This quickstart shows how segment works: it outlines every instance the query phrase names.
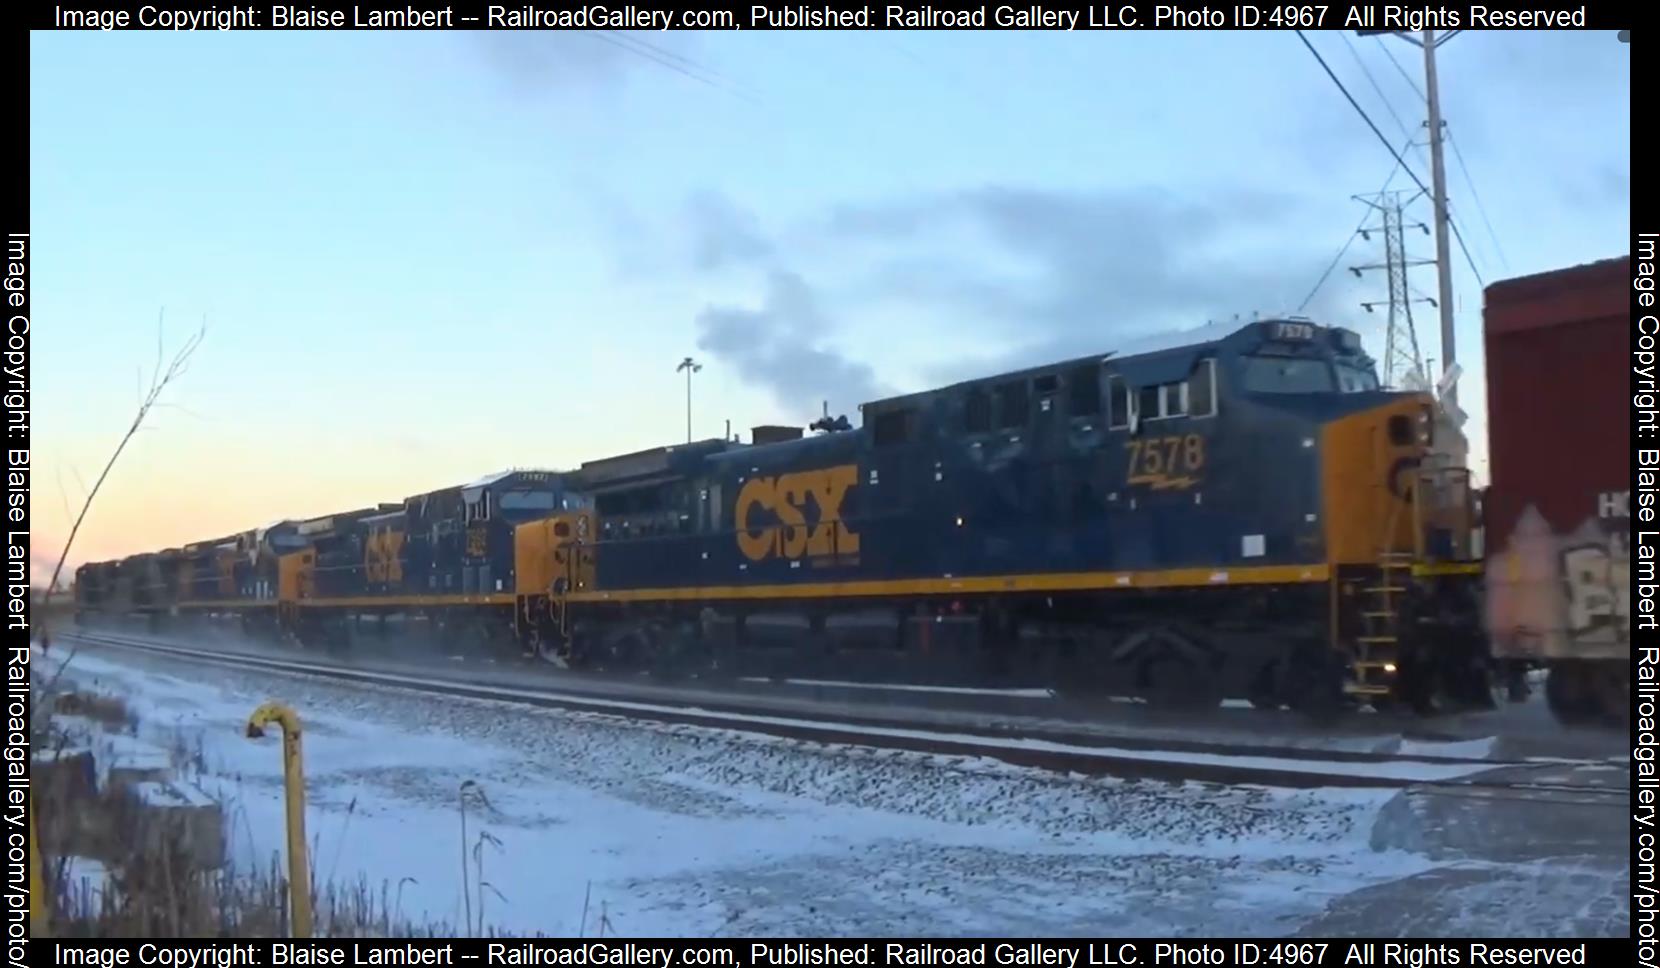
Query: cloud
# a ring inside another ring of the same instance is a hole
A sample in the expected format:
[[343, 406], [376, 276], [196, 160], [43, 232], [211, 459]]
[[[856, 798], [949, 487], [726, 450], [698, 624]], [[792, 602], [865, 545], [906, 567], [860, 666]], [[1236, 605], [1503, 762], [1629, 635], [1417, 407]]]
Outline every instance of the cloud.
[[1598, 166], [1595, 187], [1603, 202], [1629, 206], [1631, 190], [1630, 173], [1628, 168], [1621, 164], [1611, 162]]
[[871, 367], [849, 359], [822, 345], [832, 328], [812, 287], [799, 275], [786, 269], [772, 269], [767, 275], [764, 295], [758, 307], [709, 306], [697, 315], [698, 347], [733, 364], [746, 381], [769, 390], [783, 405], [804, 418], [817, 416], [819, 401], [829, 401], [832, 413], [850, 413], [858, 403], [888, 395], [890, 391], [878, 383]]
[[[736, 362], [747, 377], [779, 393], [846, 400], [854, 392], [877, 395], [873, 368], [823, 349], [835, 328], [797, 249], [811, 248], [814, 263], [836, 265], [837, 292], [941, 330], [952, 350], [921, 369], [928, 381], [946, 382], [1111, 350], [1117, 341], [1148, 333], [1298, 310], [1353, 221], [1327, 235], [1308, 226], [1331, 218], [1305, 210], [1293, 197], [1246, 189], [1178, 195], [1155, 189], [1064, 191], [996, 185], [911, 199], [832, 207], [805, 234], [809, 247], [784, 247], [745, 209], [723, 196], [700, 196], [691, 207], [691, 268], [700, 273], [746, 268], [766, 272], [766, 294], [760, 309], [706, 308], [698, 319], [704, 349]], [[1379, 287], [1354, 278], [1343, 267], [1372, 260], [1359, 242], [1302, 312], [1317, 318], [1348, 321], [1359, 313], [1360, 291]], [[1013, 347], [976, 356], [976, 345]]]
[[[1099, 192], [1067, 192], [995, 186], [896, 205], [841, 208], [827, 220], [831, 234], [891, 253], [867, 281], [872, 294], [958, 317], [972, 316], [1023, 345], [1009, 355], [974, 365], [1022, 366], [1110, 349], [1114, 340], [1147, 332], [1182, 328], [1259, 311], [1266, 314], [1294, 310], [1332, 253], [1286, 238], [1287, 230], [1295, 231], [1304, 213], [1291, 198], [1251, 191], [1182, 196], [1151, 189]], [[949, 363], [933, 371], [941, 379], [967, 376], [959, 367]]]
[[694, 196], [689, 203], [689, 220], [691, 228], [691, 262], [700, 271], [714, 271], [737, 265], [751, 265], [767, 261], [775, 255], [776, 247], [764, 234], [755, 215], [735, 205], [726, 196], [713, 192], [703, 192]]

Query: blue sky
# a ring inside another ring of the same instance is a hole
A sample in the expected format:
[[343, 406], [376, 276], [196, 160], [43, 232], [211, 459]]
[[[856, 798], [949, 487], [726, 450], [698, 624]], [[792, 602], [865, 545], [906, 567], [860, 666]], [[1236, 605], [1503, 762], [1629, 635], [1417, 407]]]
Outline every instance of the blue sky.
[[[683, 437], [686, 389], [674, 366], [687, 353], [706, 364], [693, 385], [697, 434], [815, 417], [822, 404], [850, 416], [864, 397], [1111, 347], [1122, 337], [1298, 307], [1363, 215], [1352, 195], [1377, 191], [1396, 164], [1293, 33], [198, 33], [35, 33], [31, 50], [31, 197], [34, 262], [36, 554], [54, 557], [78, 499], [130, 418], [163, 312], [169, 346], [206, 319], [207, 341], [101, 495], [71, 560], [118, 555], [418, 493], [507, 466], [560, 466]], [[1448, 158], [1452, 209], [1485, 281], [1625, 254], [1629, 229], [1630, 53], [1610, 32], [1463, 32], [1440, 51], [1445, 115], [1462, 159]], [[1402, 142], [1424, 113], [1404, 74], [1422, 76], [1417, 48], [1326, 31], [1309, 36], [1384, 133]], [[1455, 250], [1462, 391], [1481, 453], [1480, 283]], [[1338, 271], [1304, 312], [1361, 329], [1380, 358], [1383, 334], [1358, 303], [1386, 297], [1383, 278]], [[1433, 309], [1416, 306], [1426, 356], [1440, 357]], [[1379, 261], [1378, 244], [1356, 241], [1341, 265]], [[1418, 291], [1433, 294], [1433, 273], [1420, 269]], [[1427, 154], [1407, 155], [1427, 183]]]

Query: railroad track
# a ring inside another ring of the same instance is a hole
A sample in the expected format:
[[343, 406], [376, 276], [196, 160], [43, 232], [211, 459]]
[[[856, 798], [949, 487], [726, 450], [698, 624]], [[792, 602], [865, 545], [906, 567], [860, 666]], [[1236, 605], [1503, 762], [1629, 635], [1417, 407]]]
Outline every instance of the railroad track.
[[1533, 781], [1484, 774], [1545, 771], [1578, 765], [1606, 766], [1602, 761], [1532, 762], [1468, 757], [1301, 748], [1244, 743], [1174, 742], [1084, 733], [1048, 726], [1024, 727], [1017, 734], [1011, 724], [915, 722], [899, 712], [828, 716], [804, 702], [783, 703], [750, 696], [705, 693], [681, 700], [663, 699], [668, 690], [652, 689], [649, 700], [623, 682], [602, 692], [591, 679], [572, 689], [553, 684], [524, 687], [350, 665], [313, 657], [295, 658], [192, 647], [119, 633], [76, 631], [58, 636], [59, 643], [122, 650], [224, 667], [556, 709], [664, 724], [731, 730], [826, 744], [845, 744], [990, 759], [1021, 766], [1096, 776], [1303, 788], [1330, 787], [1406, 789], [1416, 793], [1549, 802], [1618, 803], [1630, 799], [1626, 786]]

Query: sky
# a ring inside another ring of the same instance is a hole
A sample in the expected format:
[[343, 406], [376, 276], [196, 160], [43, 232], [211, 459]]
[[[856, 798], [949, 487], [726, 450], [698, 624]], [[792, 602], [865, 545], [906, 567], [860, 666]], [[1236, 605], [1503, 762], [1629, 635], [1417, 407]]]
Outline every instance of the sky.
[[[564, 467], [685, 438], [688, 384], [675, 365], [695, 356], [691, 414], [696, 437], [856, 411], [862, 400], [1093, 352], [1146, 333], [1293, 311], [1359, 330], [1381, 360], [1384, 318], [1361, 304], [1388, 299], [1384, 275], [1347, 269], [1383, 261], [1380, 237], [1359, 238], [1364, 195], [1415, 185], [1294, 32], [600, 32], [34, 33], [31, 45], [30, 141], [33, 320], [33, 549], [36, 566], [54, 561], [82, 500], [127, 426], [154, 369], [202, 326], [205, 338], [105, 482], [68, 558], [72, 565], [406, 497], [509, 467]], [[1453, 247], [1460, 388], [1479, 474], [1486, 454], [1480, 323], [1482, 283], [1626, 254], [1630, 224], [1630, 58], [1611, 32], [1464, 32], [1439, 49], [1450, 207], [1470, 254]], [[1374, 123], [1396, 146], [1423, 139], [1422, 54], [1404, 41], [1318, 31], [1307, 36]], [[1436, 309], [1415, 305], [1422, 355], [1441, 359]], [[1433, 257], [1433, 238], [1411, 230], [1408, 255]], [[1403, 154], [1427, 185], [1428, 149]], [[1418, 294], [1435, 294], [1432, 268], [1411, 275]], [[1431, 221], [1422, 197], [1406, 209], [1409, 226]]]

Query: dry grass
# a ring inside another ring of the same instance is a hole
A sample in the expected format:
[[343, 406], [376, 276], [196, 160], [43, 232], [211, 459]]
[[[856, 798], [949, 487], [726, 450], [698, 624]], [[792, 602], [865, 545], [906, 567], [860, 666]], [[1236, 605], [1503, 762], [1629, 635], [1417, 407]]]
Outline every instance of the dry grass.
[[108, 695], [76, 692], [59, 694], [52, 704], [52, 710], [55, 714], [82, 717], [122, 732], [132, 732], [136, 727], [136, 719], [129, 710], [125, 702], [118, 697]]
[[[288, 879], [281, 858], [275, 855], [263, 867], [204, 870], [195, 862], [183, 830], [138, 807], [135, 801], [85, 782], [90, 771], [72, 767], [42, 772], [35, 788], [35, 810], [50, 895], [53, 935], [62, 938], [265, 938], [286, 936], [289, 917]], [[410, 919], [401, 913], [402, 892], [410, 881], [374, 883], [365, 878], [349, 883], [316, 885], [314, 870], [311, 888], [315, 937], [453, 937], [458, 926]], [[36, 749], [51, 750], [64, 760], [69, 734], [52, 719], [63, 714], [84, 717], [119, 732], [133, 732], [137, 720], [118, 697], [63, 692], [35, 722]], [[202, 751], [177, 743], [173, 752], [174, 761], [187, 772], [200, 772]], [[70, 852], [90, 853], [106, 876], [78, 876]], [[490, 889], [477, 856], [472, 870], [462, 870], [474, 893]]]
[[[114, 863], [108, 886], [101, 889], [86, 882], [74, 883], [59, 870], [53, 882], [55, 936], [67, 938], [273, 938], [286, 936], [289, 911], [287, 879], [278, 856], [263, 868], [241, 870], [231, 867], [211, 872], [189, 872], [182, 869], [177, 856], [164, 851], [126, 857]], [[328, 886], [313, 892], [315, 937], [453, 937], [452, 927], [441, 923], [419, 923], [399, 913], [399, 890], [387, 882], [377, 889], [364, 878], [354, 883]]]

